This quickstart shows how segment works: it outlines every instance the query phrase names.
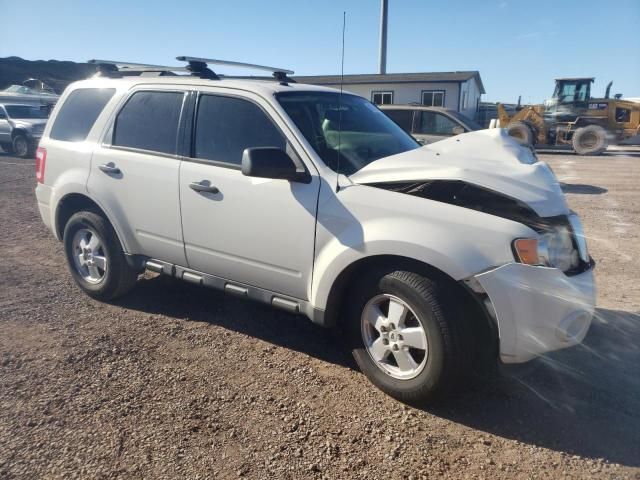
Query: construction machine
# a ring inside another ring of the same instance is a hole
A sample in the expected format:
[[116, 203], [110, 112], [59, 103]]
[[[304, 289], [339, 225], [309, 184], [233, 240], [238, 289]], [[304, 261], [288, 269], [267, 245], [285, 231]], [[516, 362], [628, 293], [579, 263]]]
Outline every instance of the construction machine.
[[501, 127], [507, 129], [509, 134], [515, 138], [522, 144], [541, 146], [571, 146], [579, 155], [597, 155], [605, 151], [609, 143], [617, 143], [628, 138], [640, 135], [640, 103], [621, 99], [618, 93], [613, 100], [609, 97], [612, 82], [608, 83], [604, 98], [591, 98], [590, 91], [595, 78], [556, 78], [556, 86], [552, 97], [542, 105], [532, 105], [520, 107], [513, 116], [509, 116], [503, 105], [498, 104], [498, 116]]

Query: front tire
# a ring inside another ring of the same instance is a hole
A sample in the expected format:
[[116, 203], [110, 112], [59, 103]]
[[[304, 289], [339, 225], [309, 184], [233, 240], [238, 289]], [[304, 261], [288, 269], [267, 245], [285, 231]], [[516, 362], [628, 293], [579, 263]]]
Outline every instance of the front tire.
[[89, 211], [82, 211], [73, 215], [67, 223], [64, 230], [63, 239], [67, 261], [70, 271], [77, 285], [91, 297], [101, 300], [113, 300], [129, 292], [135, 285], [138, 274], [127, 262], [120, 243], [112, 226], [102, 215]]
[[26, 136], [19, 134], [14, 137], [12, 145], [13, 154], [18, 157], [23, 158], [30, 158], [34, 152], [32, 147]]
[[463, 333], [457, 324], [456, 312], [451, 306], [441, 285], [421, 275], [404, 271], [394, 271], [356, 287], [352, 295], [349, 319], [349, 334], [353, 349], [352, 353], [362, 372], [381, 390], [400, 401], [411, 404], [421, 404], [440, 397], [451, 389], [460, 378], [466, 364], [462, 346]]
[[598, 125], [590, 125], [576, 130], [572, 138], [572, 144], [575, 151], [580, 155], [599, 155], [607, 149], [608, 145], [607, 133], [605, 129]]

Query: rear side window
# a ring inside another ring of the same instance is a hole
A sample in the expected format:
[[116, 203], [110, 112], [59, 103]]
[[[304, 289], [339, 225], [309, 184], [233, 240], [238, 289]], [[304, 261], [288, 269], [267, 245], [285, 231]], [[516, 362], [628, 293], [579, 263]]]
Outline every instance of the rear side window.
[[412, 128], [413, 112], [412, 110], [401, 110], [403, 109], [395, 110], [388, 110], [386, 109], [382, 111], [393, 120], [400, 127], [407, 132], [411, 132]]
[[56, 140], [74, 142], [84, 141], [100, 113], [115, 93], [115, 89], [82, 88], [72, 91], [62, 106], [55, 120], [49, 137]]
[[231, 97], [205, 95], [200, 98], [198, 107], [194, 157], [201, 159], [205, 159], [237, 165], [241, 164], [242, 155], [245, 148], [258, 147], [275, 147], [286, 148], [286, 142], [283, 136], [260, 107], [249, 101]]
[[175, 154], [177, 150], [177, 142], [179, 123], [184, 94], [179, 92], [155, 92], [144, 91], [134, 93], [116, 117], [112, 145], [170, 154]]

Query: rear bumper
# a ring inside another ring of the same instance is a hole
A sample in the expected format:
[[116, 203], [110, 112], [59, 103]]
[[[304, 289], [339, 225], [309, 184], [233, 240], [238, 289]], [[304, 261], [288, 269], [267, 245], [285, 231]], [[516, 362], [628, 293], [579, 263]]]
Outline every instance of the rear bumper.
[[495, 312], [496, 321], [498, 325], [500, 345], [500, 358], [505, 363], [522, 363], [544, 353], [579, 344], [584, 338], [590, 326], [594, 312], [596, 292], [592, 268], [570, 278], [556, 268], [539, 267], [512, 263], [481, 274], [475, 277], [487, 294], [490, 303], [487, 307]]
[[54, 216], [51, 208], [52, 188], [49, 186], [41, 184], [37, 184], [35, 191], [37, 203], [41, 218], [46, 226], [56, 234], [53, 220]]

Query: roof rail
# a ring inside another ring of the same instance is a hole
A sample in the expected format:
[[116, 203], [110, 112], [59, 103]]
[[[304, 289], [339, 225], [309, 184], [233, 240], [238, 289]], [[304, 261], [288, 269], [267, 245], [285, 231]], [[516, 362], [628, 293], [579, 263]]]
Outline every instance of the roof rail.
[[239, 62], [205, 58], [185, 56], [179, 56], [175, 59], [188, 63], [187, 70], [191, 71], [192, 74], [201, 76], [206, 75], [214, 76], [206, 78], [219, 78], [212, 70], [207, 67], [212, 64], [267, 71], [272, 73], [274, 79], [282, 83], [293, 82], [296, 81], [286, 76], [294, 74], [294, 71], [282, 68], [253, 64]]
[[108, 60], [103, 60], [93, 59], [86, 62], [97, 66], [98, 76], [115, 77], [122, 76], [121, 73], [135, 73], [142, 74], [148, 72], [161, 74], [173, 74], [173, 72], [183, 71], [187, 71], [186, 67], [179, 66], [179, 67], [155, 65], [138, 63], [127, 62]]

